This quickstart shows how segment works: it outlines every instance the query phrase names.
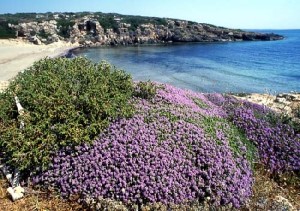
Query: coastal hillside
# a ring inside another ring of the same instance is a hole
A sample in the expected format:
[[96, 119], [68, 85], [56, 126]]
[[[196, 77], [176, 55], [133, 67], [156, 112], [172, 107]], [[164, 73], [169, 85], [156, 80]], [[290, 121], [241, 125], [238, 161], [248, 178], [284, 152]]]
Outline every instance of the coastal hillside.
[[84, 46], [117, 45], [146, 44], [177, 42], [218, 42], [241, 41], [254, 41], [259, 40], [266, 41], [283, 39], [283, 36], [275, 34], [268, 34], [248, 32], [237, 29], [231, 29], [204, 23], [198, 23], [190, 21], [165, 18], [136, 16], [124, 15], [113, 13], [106, 14], [99, 12], [83, 12], [79, 13], [30, 13], [0, 14], [0, 38], [22, 38], [36, 44], [49, 44], [60, 40], [74, 43], [78, 43]]
[[[51, 196], [58, 195], [62, 198], [79, 202], [81, 206], [94, 210], [299, 210], [300, 135], [298, 122], [277, 113], [267, 107], [236, 98], [226, 94], [194, 92], [155, 82], [134, 82], [129, 74], [112, 66], [106, 62], [94, 63], [85, 58], [77, 57], [73, 59], [59, 58], [41, 60], [18, 75], [0, 95], [0, 168], [6, 172], [14, 171], [13, 178], [9, 180], [16, 194], [27, 197], [33, 194], [47, 193]], [[285, 96], [296, 102], [296, 96]], [[293, 114], [298, 120], [299, 110]], [[283, 195], [282, 185], [288, 194]], [[19, 183], [25, 188], [20, 191]], [[264, 178], [268, 178], [269, 183], [265, 183]], [[0, 201], [0, 207], [5, 203]]]

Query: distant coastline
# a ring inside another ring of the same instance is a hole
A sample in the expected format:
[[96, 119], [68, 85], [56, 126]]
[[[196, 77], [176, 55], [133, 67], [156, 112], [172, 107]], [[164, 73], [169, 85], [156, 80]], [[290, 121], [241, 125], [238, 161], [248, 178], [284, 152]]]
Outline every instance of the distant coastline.
[[[1, 39], [0, 48], [0, 68], [5, 71], [0, 71], [0, 81], [6, 81], [12, 79], [20, 71], [28, 67], [34, 62], [47, 56], [53, 57], [60, 56], [72, 57], [74, 52], [83, 47], [118, 46], [125, 46], [168, 45], [176, 43], [222, 43], [246, 41], [266, 41], [283, 40], [284, 36], [273, 33], [260, 33], [268, 30], [260, 30], [255, 29], [251, 32], [215, 26], [210, 24], [198, 23], [189, 21], [163, 18], [132, 16], [117, 14], [93, 13], [58, 13], [32, 15], [24, 13], [22, 18], [11, 15], [9, 20], [5, 18], [5, 14], [0, 16], [5, 21], [0, 24], [7, 24], [12, 37], [16, 35], [19, 39], [7, 40]], [[0, 31], [0, 37], [5, 33]]]
[[284, 36], [272, 33], [261, 33], [244, 31], [239, 29], [231, 29], [210, 24], [204, 23], [197, 23], [191, 21], [165, 18], [134, 16], [111, 13], [88, 12], [90, 13], [60, 13], [30, 14], [25, 13], [21, 15], [0, 15], [3, 20], [1, 23], [0, 37], [15, 37], [22, 38], [38, 45], [43, 44], [49, 44], [61, 41], [76, 43], [82, 46], [122, 45], [153, 44], [161, 43], [192, 42], [224, 42], [247, 41], [265, 41], [282, 40]]

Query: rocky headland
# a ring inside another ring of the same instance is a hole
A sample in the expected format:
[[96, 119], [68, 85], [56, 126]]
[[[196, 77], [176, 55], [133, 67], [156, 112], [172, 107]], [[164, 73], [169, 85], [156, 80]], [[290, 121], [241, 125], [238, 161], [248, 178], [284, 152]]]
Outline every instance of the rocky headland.
[[[36, 44], [48, 44], [60, 41], [64, 41], [73, 43], [77, 43], [83, 46], [120, 45], [147, 44], [181, 42], [220, 42], [243, 41], [261, 41], [282, 40], [283, 36], [275, 34], [269, 34], [243, 31], [238, 29], [232, 29], [216, 26], [209, 24], [165, 18], [161, 18], [134, 16], [129, 16], [117, 14], [91, 13], [48, 13], [46, 14], [30, 14], [29, 18], [23, 18], [13, 19], [14, 15], [6, 16], [1, 14], [2, 23], [7, 25], [9, 32], [18, 38], [22, 38]], [[22, 15], [16, 14], [17, 18]]]

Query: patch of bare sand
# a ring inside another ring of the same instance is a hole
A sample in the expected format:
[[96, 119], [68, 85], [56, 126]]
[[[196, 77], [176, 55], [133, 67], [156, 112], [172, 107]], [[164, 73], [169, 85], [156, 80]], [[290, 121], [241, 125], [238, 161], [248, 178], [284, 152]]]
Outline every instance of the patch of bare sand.
[[55, 57], [63, 54], [70, 49], [78, 46], [78, 44], [73, 44], [65, 42], [58, 42], [47, 45], [36, 45], [26, 42], [22, 40], [15, 39], [3, 40], [0, 39], [0, 81], [6, 81], [10, 80], [16, 76], [19, 72], [31, 66], [34, 62], [46, 57]]

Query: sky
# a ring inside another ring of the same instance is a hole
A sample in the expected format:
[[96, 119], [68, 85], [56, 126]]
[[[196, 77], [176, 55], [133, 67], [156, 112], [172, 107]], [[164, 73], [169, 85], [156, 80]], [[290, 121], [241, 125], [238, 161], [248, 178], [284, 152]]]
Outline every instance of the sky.
[[231, 28], [250, 29], [300, 29], [300, 0], [0, 0], [0, 14], [7, 13], [34, 12], [38, 13], [49, 12], [78, 12], [82, 11], [101, 12], [105, 13], [110, 12], [118, 13], [128, 15], [136, 15], [160, 17], [174, 18], [188, 20], [203, 23], [208, 23]]

